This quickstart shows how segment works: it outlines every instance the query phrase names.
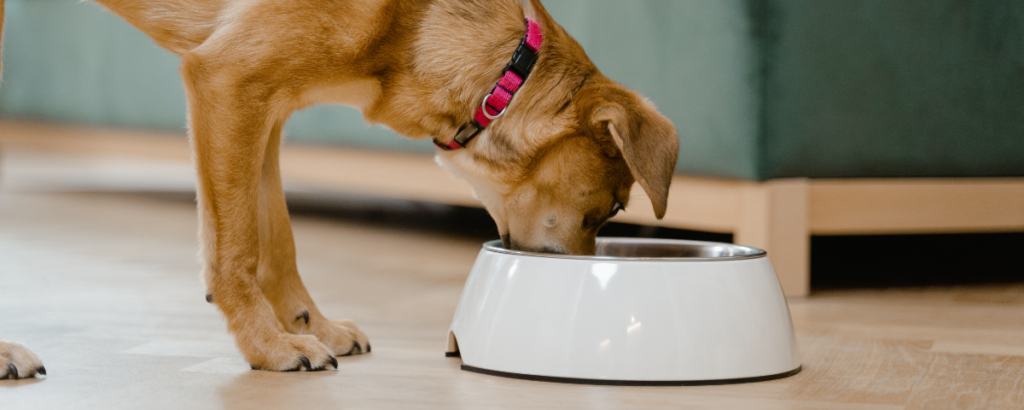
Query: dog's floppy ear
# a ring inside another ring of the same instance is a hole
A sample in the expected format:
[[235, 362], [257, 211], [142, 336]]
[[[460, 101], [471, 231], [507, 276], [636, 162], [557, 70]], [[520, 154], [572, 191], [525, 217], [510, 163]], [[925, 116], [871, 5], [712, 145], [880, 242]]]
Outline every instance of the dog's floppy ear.
[[597, 127], [606, 128], [621, 152], [631, 172], [652, 201], [656, 218], [661, 219], [665, 215], [669, 189], [678, 156], [679, 142], [676, 131], [670, 120], [657, 112], [652, 104], [638, 96], [615, 93], [605, 97], [610, 97], [595, 107], [591, 119], [592, 124]]
[[541, 3], [540, 0], [529, 0], [524, 2], [526, 7], [525, 10], [528, 16], [532, 16], [532, 17], [539, 22], [543, 22], [550, 19], [550, 17], [545, 8]]

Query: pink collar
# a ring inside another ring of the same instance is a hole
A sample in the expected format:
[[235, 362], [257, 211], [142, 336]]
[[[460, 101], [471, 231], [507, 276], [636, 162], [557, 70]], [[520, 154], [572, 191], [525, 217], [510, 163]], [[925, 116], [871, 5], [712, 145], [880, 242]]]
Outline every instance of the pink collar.
[[485, 98], [475, 113], [473, 120], [467, 124], [463, 125], [452, 140], [445, 143], [436, 138], [432, 141], [439, 148], [446, 151], [464, 148], [475, 137], [494, 120], [502, 116], [512, 98], [530, 74], [538, 56], [539, 49], [543, 41], [541, 26], [531, 19], [527, 19], [527, 31], [512, 57], [511, 61], [505, 68], [500, 80]]

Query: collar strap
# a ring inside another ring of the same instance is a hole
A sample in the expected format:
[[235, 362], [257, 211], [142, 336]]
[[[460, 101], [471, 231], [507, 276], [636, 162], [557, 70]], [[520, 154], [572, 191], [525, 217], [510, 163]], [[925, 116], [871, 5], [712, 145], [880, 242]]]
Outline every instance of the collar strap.
[[506, 66], [500, 79], [494, 87], [483, 100], [480, 107], [476, 110], [473, 120], [462, 126], [453, 139], [446, 143], [434, 138], [433, 142], [439, 148], [446, 151], [455, 150], [463, 148], [494, 120], [502, 116], [512, 98], [529, 76], [538, 57], [538, 52], [543, 40], [541, 28], [534, 20], [527, 19], [527, 31], [513, 55], [510, 63]]

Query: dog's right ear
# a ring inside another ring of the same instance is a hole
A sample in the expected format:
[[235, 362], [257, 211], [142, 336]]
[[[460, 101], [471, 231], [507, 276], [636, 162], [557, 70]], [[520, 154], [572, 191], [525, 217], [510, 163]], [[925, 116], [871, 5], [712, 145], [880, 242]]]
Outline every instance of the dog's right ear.
[[606, 129], [623, 156], [632, 174], [651, 199], [656, 217], [662, 220], [666, 211], [668, 194], [678, 156], [679, 142], [676, 130], [669, 119], [660, 114], [650, 102], [626, 90], [606, 89], [599, 103], [594, 106], [591, 116], [591, 124], [599, 129]]
[[526, 12], [527, 16], [532, 16], [535, 20], [539, 22], [543, 22], [552, 19], [548, 13], [545, 8], [541, 3], [540, 0], [528, 0], [528, 2], [524, 2], [527, 7]]

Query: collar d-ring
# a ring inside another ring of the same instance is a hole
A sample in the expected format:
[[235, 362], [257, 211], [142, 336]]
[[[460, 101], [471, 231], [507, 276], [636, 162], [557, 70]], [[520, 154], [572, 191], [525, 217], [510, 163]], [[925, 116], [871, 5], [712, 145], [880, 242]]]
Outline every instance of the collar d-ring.
[[493, 94], [488, 94], [483, 100], [481, 107], [484, 116], [491, 120], [494, 120], [502, 116], [507, 108], [507, 106], [501, 110], [501, 111], [494, 115], [489, 115], [487, 108], [487, 103], [489, 99]]

